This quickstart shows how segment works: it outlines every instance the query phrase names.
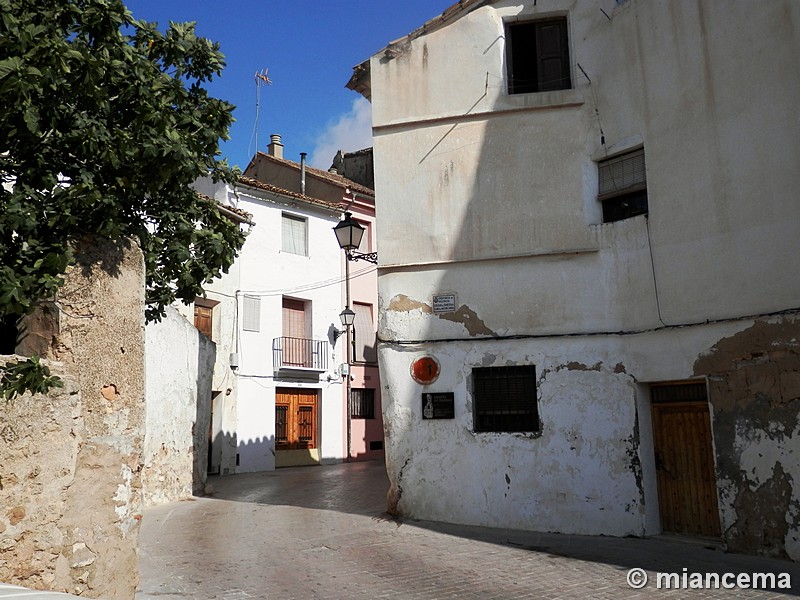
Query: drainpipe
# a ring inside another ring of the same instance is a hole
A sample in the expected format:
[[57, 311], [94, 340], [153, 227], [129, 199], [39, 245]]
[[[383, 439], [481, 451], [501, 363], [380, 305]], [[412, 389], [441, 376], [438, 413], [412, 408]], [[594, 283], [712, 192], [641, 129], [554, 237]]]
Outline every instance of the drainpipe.
[[301, 177], [301, 194], [305, 196], [306, 180], [306, 159], [307, 153], [301, 151], [300, 155], [301, 159], [300, 165]]

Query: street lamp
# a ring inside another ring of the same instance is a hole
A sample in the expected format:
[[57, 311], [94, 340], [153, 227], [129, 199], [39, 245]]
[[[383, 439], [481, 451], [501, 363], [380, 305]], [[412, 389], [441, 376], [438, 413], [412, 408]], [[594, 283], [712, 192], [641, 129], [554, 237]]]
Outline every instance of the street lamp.
[[347, 420], [347, 462], [351, 461], [351, 433], [352, 411], [352, 392], [350, 368], [355, 359], [356, 349], [355, 312], [350, 309], [350, 274], [349, 261], [363, 260], [377, 265], [377, 252], [365, 253], [356, 252], [360, 245], [365, 229], [362, 225], [353, 219], [350, 211], [345, 211], [344, 217], [333, 229], [340, 247], [345, 253], [345, 276], [346, 304], [345, 308], [340, 314], [341, 321], [349, 336], [347, 352], [347, 359], [348, 369], [346, 386]]
[[339, 314], [342, 325], [346, 328], [354, 324], [355, 316], [355, 312], [350, 309], [347, 305], [344, 310]]
[[353, 219], [350, 212], [345, 212], [343, 220], [338, 223], [333, 229], [339, 245], [345, 252], [348, 261], [363, 260], [377, 265], [377, 252], [365, 253], [355, 252], [360, 245], [365, 229], [362, 225]]

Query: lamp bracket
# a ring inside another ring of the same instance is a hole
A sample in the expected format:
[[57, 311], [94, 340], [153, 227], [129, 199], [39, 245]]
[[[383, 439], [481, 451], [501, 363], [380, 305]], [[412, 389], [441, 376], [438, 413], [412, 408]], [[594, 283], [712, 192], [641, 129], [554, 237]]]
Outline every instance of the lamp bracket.
[[352, 261], [363, 260], [369, 262], [376, 265], [378, 261], [377, 252], [367, 253], [360, 253], [353, 251], [347, 251], [346, 256], [348, 261]]

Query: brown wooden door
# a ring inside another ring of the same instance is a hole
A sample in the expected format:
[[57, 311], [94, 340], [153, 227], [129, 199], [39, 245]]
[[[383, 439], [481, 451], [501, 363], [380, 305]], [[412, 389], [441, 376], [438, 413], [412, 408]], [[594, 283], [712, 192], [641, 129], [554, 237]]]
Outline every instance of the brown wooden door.
[[710, 420], [705, 383], [658, 385], [651, 388], [653, 430], [661, 524], [663, 533], [719, 537], [720, 531]]
[[276, 393], [276, 450], [317, 449], [318, 409], [318, 396], [315, 390], [284, 388], [277, 388]]

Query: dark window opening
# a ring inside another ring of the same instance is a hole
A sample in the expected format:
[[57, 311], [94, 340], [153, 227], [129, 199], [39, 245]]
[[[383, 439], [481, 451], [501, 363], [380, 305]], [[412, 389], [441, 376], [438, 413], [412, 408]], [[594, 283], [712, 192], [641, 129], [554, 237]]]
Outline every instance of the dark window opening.
[[502, 367], [481, 367], [472, 369], [474, 406], [474, 432], [538, 432], [540, 429], [537, 398], [535, 366], [530, 365]]
[[648, 204], [645, 161], [643, 148], [605, 160], [598, 163], [599, 185], [599, 199], [602, 204], [603, 222], [609, 223], [648, 214]]
[[18, 331], [17, 326], [18, 317], [15, 315], [6, 315], [0, 319], [0, 354], [7, 355], [15, 354]]
[[384, 450], [383, 441], [378, 440], [380, 441], [370, 441], [369, 444], [369, 451]]
[[571, 89], [570, 65], [566, 18], [508, 24], [506, 31], [506, 37], [508, 48], [508, 66], [509, 94], [517, 94], [567, 89]]
[[351, 418], [358, 419], [375, 419], [375, 410], [374, 389], [366, 388], [364, 389], [351, 389], [350, 409], [351, 413]]

